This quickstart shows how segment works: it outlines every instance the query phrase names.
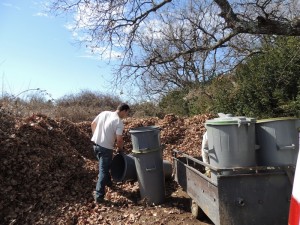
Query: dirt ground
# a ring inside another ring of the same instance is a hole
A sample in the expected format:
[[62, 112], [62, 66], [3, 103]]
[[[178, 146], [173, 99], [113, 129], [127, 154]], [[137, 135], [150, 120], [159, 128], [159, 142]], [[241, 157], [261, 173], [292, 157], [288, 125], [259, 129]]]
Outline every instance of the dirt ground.
[[[112, 224], [170, 224], [189, 224], [210, 225], [213, 223], [207, 218], [199, 220], [194, 218], [193, 217], [190, 211], [190, 200], [187, 194], [174, 182], [174, 181], [170, 180], [166, 182], [167, 191], [166, 196], [166, 200], [163, 204], [156, 206], [147, 205], [145, 202], [135, 201], [139, 199], [139, 195], [138, 191], [132, 195], [133, 199], [133, 203], [122, 207], [118, 207], [118, 202], [109, 201], [103, 205], [98, 205], [93, 209], [99, 210], [104, 209], [106, 210], [104, 214], [100, 214], [106, 219], [106, 223], [112, 221]], [[121, 184], [116, 186], [115, 190], [110, 190], [112, 195], [116, 192], [119, 194], [126, 194], [123, 189]]]
[[172, 225], [181, 224], [211, 225], [213, 223], [207, 218], [203, 218], [199, 220], [193, 217], [190, 211], [190, 199], [186, 193], [181, 189], [175, 181], [172, 178], [167, 180], [165, 184], [166, 190], [166, 198], [164, 203], [160, 205], [150, 205], [145, 201], [141, 200], [139, 191], [138, 182], [115, 183], [112, 188], [107, 188], [106, 201], [100, 204], [95, 204], [93, 200], [92, 194], [81, 202], [76, 204], [66, 205], [62, 206], [65, 210], [63, 216], [69, 213], [70, 217], [65, 220], [66, 216], [61, 222], [63, 224], [113, 224], [168, 224]]
[[[207, 217], [201, 221], [193, 218], [190, 209], [190, 199], [177, 183], [172, 179], [166, 180], [165, 186], [166, 198], [164, 203], [156, 206], [147, 204], [147, 202], [140, 199], [138, 182], [115, 183], [112, 188], [108, 189], [106, 197], [107, 201], [101, 204], [95, 204], [93, 197], [98, 171], [98, 164], [92, 151], [90, 122], [74, 123], [62, 118], [58, 119], [53, 119], [43, 115], [35, 115], [25, 118], [17, 118], [0, 109], [0, 224], [6, 225], [21, 224], [117, 224], [202, 224], [212, 224]], [[201, 115], [191, 118], [179, 118], [173, 115], [169, 115], [163, 119], [154, 118], [142, 119], [130, 119], [125, 122], [125, 144], [128, 154], [132, 147], [128, 130], [134, 127], [153, 125], [161, 126], [161, 141], [164, 146], [164, 160], [172, 161], [172, 149], [180, 149], [190, 154], [199, 155], [199, 149], [204, 128], [204, 122], [210, 115]]]

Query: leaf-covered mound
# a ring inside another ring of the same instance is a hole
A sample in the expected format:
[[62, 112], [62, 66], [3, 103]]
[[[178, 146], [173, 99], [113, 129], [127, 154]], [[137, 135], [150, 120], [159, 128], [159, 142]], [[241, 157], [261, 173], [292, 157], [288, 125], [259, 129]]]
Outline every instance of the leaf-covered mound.
[[[90, 122], [74, 123], [65, 119], [53, 119], [41, 114], [36, 114], [26, 118], [17, 118], [1, 109], [0, 114], [0, 209], [0, 224], [137, 224], [146, 223], [183, 224], [187, 222], [197, 224], [188, 211], [188, 199], [178, 192], [179, 188], [174, 181], [167, 181], [166, 186], [167, 201], [159, 207], [149, 206], [139, 200], [139, 190], [138, 183], [120, 183], [115, 185], [113, 189], [108, 189], [106, 197], [110, 201], [102, 205], [94, 205], [93, 194], [98, 172], [98, 163], [94, 157], [92, 148]], [[125, 127], [124, 137], [127, 154], [132, 148], [129, 130], [136, 127], [155, 125], [161, 128], [160, 136], [161, 142], [164, 146], [164, 159], [171, 161], [172, 149], [179, 149], [195, 156], [200, 156], [201, 138], [205, 129], [203, 124], [212, 115], [200, 115], [189, 118], [181, 118], [174, 115], [167, 115], [164, 119], [152, 118], [139, 119], [129, 118], [124, 121]]]

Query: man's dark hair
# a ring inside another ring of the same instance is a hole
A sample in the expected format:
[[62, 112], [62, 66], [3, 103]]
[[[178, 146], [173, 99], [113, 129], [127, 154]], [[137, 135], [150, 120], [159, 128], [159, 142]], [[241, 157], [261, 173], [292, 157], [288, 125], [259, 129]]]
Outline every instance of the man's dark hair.
[[117, 110], [122, 111], [129, 111], [130, 109], [130, 107], [125, 103], [121, 103], [117, 108]]

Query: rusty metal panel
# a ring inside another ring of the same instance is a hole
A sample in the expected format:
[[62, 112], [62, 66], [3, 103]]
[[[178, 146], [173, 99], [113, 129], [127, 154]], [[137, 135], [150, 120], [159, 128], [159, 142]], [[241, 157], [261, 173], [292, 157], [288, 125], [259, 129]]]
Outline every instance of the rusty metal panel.
[[190, 159], [174, 157], [175, 179], [211, 220], [217, 225], [286, 225], [288, 218], [289, 204], [292, 188], [292, 184], [284, 169], [276, 168], [269, 171], [264, 168], [255, 172], [247, 173], [243, 170], [237, 173], [217, 176], [217, 181], [214, 182], [189, 163]]
[[291, 194], [292, 186], [286, 174], [277, 172], [276, 173], [249, 174], [226, 176], [220, 176], [218, 180], [219, 197], [220, 207], [220, 220], [222, 221], [222, 225], [261, 225], [286, 225], [288, 220], [289, 202]]
[[175, 176], [174, 178], [177, 183], [178, 181], [178, 183], [183, 189], [185, 192], [187, 189], [187, 176], [186, 167], [184, 163], [185, 163], [184, 159], [180, 159], [176, 158], [174, 160], [174, 165], [175, 173], [174, 171]]
[[209, 181], [210, 180], [198, 171], [191, 167], [186, 165], [186, 161], [182, 158], [174, 160], [175, 174], [175, 179], [187, 194], [193, 199], [209, 218], [213, 221], [215, 225], [220, 225], [218, 190], [214, 184]]
[[190, 197], [194, 200], [207, 216], [213, 221], [215, 225], [220, 225], [219, 204], [218, 191], [217, 187], [191, 168], [187, 168], [187, 192]]

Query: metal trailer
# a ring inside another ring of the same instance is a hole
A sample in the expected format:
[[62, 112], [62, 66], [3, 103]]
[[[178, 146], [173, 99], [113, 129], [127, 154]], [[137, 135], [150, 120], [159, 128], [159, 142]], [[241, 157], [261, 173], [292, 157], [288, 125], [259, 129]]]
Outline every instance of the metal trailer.
[[[287, 225], [290, 200], [295, 166], [273, 167], [251, 167], [228, 169], [223, 169], [215, 168], [207, 164], [196, 158], [190, 156], [177, 150], [174, 150], [173, 158], [175, 173], [175, 179], [191, 199], [191, 211], [193, 215], [198, 218], [204, 213], [216, 225]], [[216, 174], [216, 179], [212, 179], [205, 174], [205, 167], [209, 167], [210, 171]]]

